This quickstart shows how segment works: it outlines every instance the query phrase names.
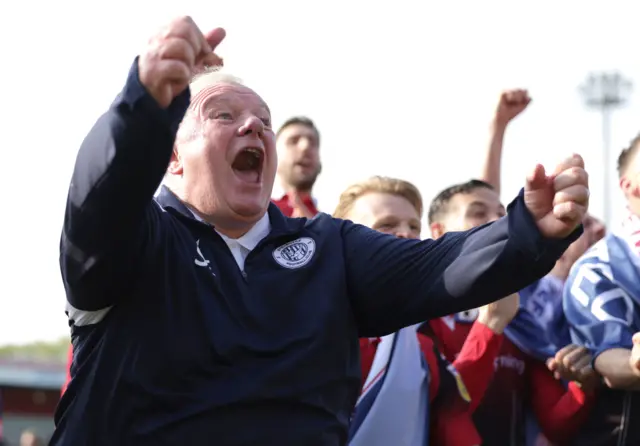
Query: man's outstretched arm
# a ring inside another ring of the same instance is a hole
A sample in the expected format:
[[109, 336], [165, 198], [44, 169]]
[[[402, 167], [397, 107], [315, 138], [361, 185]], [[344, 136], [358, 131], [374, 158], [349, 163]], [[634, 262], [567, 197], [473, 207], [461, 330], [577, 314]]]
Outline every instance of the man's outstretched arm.
[[514, 293], [548, 273], [567, 246], [582, 233], [580, 228], [564, 239], [549, 239], [541, 236], [521, 197], [509, 206], [508, 215], [497, 221], [466, 232], [448, 233], [436, 240], [419, 240], [401, 239], [348, 222], [343, 222], [349, 285], [355, 302], [354, 308], [362, 336], [379, 336], [412, 324], [469, 309], [476, 308]]
[[525, 187], [518, 197], [509, 206], [507, 216], [495, 222], [465, 232], [449, 233], [435, 241], [400, 240], [345, 221], [340, 221], [343, 241], [347, 283], [361, 336], [376, 336], [436, 317], [478, 307], [516, 292], [547, 274], [564, 251], [582, 232], [581, 222], [587, 210], [589, 198], [588, 179], [582, 158], [578, 155], [573, 155], [559, 164], [551, 175], [547, 175], [543, 166], [537, 164], [527, 179]]

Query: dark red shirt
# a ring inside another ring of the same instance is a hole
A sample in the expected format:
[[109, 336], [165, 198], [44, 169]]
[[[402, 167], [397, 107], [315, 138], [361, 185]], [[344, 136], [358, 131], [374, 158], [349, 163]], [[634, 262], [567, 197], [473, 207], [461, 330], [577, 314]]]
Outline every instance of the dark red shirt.
[[[588, 415], [593, 398], [585, 394], [575, 383], [571, 383], [566, 391], [561, 382], [557, 381], [542, 362], [528, 356], [507, 339], [503, 340], [492, 368], [474, 376], [479, 381], [489, 382], [484, 395], [476, 400], [481, 401], [473, 415], [474, 421], [483, 441], [482, 446], [504, 446], [524, 444], [524, 411], [525, 403], [531, 406], [544, 434], [551, 442], [562, 444], [571, 439]], [[471, 337], [479, 323], [459, 323], [449, 316], [430, 321], [430, 327], [438, 342], [438, 346], [448, 360], [456, 364], [464, 351], [471, 350]], [[464, 379], [469, 379], [462, 371], [464, 367], [457, 366]]]
[[[272, 199], [272, 201], [281, 211], [284, 215], [288, 217], [292, 217], [294, 212], [294, 207], [292, 202], [289, 196], [285, 194], [281, 198], [277, 199]], [[311, 214], [315, 215], [319, 212], [316, 206], [314, 199], [310, 195], [306, 195], [306, 194], [301, 196], [303, 203], [311, 213]]]

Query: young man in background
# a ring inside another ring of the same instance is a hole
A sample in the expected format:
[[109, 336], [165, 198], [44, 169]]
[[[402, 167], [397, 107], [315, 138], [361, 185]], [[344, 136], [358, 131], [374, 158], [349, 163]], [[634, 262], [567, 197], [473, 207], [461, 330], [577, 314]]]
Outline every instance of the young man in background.
[[[518, 446], [524, 443], [524, 421], [523, 412], [526, 405], [531, 405], [546, 436], [553, 442], [561, 443], [571, 438], [582, 424], [588, 414], [592, 397], [590, 387], [594, 383], [593, 374], [587, 372], [588, 356], [586, 349], [577, 350], [570, 358], [573, 364], [581, 365], [575, 376], [584, 377], [582, 384], [571, 382], [567, 391], [547, 368], [545, 363], [534, 359], [521, 350], [508, 338], [503, 338], [496, 362], [495, 374], [480, 404], [474, 413], [475, 424], [483, 440], [483, 446]], [[462, 231], [481, 226], [504, 216], [506, 211], [492, 185], [479, 180], [473, 180], [448, 187], [439, 193], [431, 203], [428, 216], [432, 236], [436, 240], [448, 232]], [[422, 332], [431, 334], [447, 359], [451, 361], [461, 352], [473, 330], [479, 311], [473, 310], [428, 321]], [[495, 330], [500, 333], [506, 329], [507, 324], [502, 324]], [[543, 333], [539, 331], [538, 336], [543, 337]]]
[[[481, 442], [470, 416], [472, 411], [479, 403], [493, 374], [495, 360], [502, 341], [499, 333], [515, 314], [518, 306], [518, 296], [514, 295], [494, 303], [481, 307], [479, 318], [459, 355], [450, 363], [446, 362], [429, 336], [417, 332], [421, 353], [417, 347], [409, 354], [424, 355], [430, 373], [429, 390], [431, 444], [437, 446], [460, 446], [475, 445]], [[377, 176], [350, 186], [341, 195], [333, 217], [348, 219], [376, 230], [403, 238], [420, 239], [421, 223], [423, 208], [422, 196], [414, 185], [402, 180]], [[360, 343], [363, 386], [367, 381], [382, 339], [378, 338], [361, 338]], [[369, 391], [366, 385], [362, 392]], [[389, 420], [386, 416], [381, 422]]]
[[286, 216], [311, 218], [319, 212], [312, 194], [314, 186], [322, 168], [319, 151], [320, 147], [320, 133], [312, 120], [306, 117], [298, 116], [287, 120], [276, 133], [276, 144], [278, 156], [277, 182], [274, 188], [274, 202]]

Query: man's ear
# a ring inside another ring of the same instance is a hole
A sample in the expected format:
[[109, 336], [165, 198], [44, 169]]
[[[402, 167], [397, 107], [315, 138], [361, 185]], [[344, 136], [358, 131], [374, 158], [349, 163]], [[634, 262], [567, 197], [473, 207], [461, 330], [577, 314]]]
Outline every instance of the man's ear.
[[434, 222], [429, 225], [431, 233], [431, 238], [436, 239], [440, 237], [445, 234], [446, 230], [443, 224], [439, 222]]
[[182, 161], [179, 155], [177, 148], [174, 147], [169, 164], [167, 170], [168, 173], [174, 175], [183, 175], [183, 168]]
[[637, 174], [631, 177], [629, 175], [625, 175], [619, 180], [619, 184], [620, 188], [627, 199], [631, 197], [640, 198], [640, 175]]
[[620, 178], [619, 182], [619, 186], [626, 198], [630, 195], [630, 191], [631, 187], [632, 187], [631, 182], [626, 176], [624, 176]]

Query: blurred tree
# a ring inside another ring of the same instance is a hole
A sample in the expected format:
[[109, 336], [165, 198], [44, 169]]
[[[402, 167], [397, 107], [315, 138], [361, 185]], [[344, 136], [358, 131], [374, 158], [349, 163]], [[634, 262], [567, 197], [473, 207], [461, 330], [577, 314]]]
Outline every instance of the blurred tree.
[[37, 342], [20, 345], [10, 345], [0, 346], [0, 358], [5, 359], [9, 359], [31, 361], [62, 362], [66, 361], [68, 349], [70, 344], [70, 340], [67, 336], [56, 341], [50, 342]]

